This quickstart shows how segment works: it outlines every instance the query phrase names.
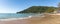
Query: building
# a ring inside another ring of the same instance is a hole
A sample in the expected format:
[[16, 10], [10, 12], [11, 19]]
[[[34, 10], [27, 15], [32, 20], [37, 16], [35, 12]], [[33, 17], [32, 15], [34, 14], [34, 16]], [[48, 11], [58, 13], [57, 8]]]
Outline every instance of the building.
[[58, 5], [57, 13], [60, 13], [60, 2]]
[[55, 13], [60, 13], [60, 4], [59, 2], [57, 9], [58, 7], [58, 9], [53, 12]]

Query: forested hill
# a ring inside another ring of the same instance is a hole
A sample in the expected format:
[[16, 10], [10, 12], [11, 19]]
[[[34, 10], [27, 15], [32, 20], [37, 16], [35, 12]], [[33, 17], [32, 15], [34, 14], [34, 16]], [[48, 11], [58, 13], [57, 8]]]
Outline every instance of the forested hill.
[[50, 13], [54, 11], [54, 10], [58, 8], [54, 7], [51, 7], [45, 6], [31, 6], [33, 7], [29, 7], [29, 8], [22, 11], [16, 13], [46, 13], [44, 12], [49, 13]]

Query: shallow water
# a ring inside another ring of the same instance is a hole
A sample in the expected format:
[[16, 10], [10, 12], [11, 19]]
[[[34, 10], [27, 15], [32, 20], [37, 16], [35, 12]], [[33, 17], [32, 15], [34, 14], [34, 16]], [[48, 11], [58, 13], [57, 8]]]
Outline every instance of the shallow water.
[[13, 18], [22, 18], [27, 17], [31, 15], [35, 15], [36, 14], [28, 13], [22, 14], [10, 13], [0, 13], [0, 19], [4, 19]]

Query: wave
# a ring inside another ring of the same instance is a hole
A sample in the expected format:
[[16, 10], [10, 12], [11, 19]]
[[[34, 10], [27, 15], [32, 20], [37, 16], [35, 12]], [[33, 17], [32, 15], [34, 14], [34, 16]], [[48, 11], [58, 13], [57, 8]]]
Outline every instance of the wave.
[[28, 19], [32, 17], [33, 16], [27, 16], [29, 17], [19, 18], [12, 18], [4, 19], [0, 19], [0, 21], [8, 21], [17, 20], [21, 19], [19, 20], [24, 19]]

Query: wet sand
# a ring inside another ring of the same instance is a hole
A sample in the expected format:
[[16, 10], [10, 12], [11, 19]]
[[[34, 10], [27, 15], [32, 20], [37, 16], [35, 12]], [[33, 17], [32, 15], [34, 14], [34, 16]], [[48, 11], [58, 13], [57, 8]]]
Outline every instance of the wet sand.
[[21, 20], [18, 19], [18, 20], [6, 21], [0, 21], [0, 24], [60, 24], [60, 15], [47, 15], [44, 17], [33, 17], [29, 19], [25, 19]]

